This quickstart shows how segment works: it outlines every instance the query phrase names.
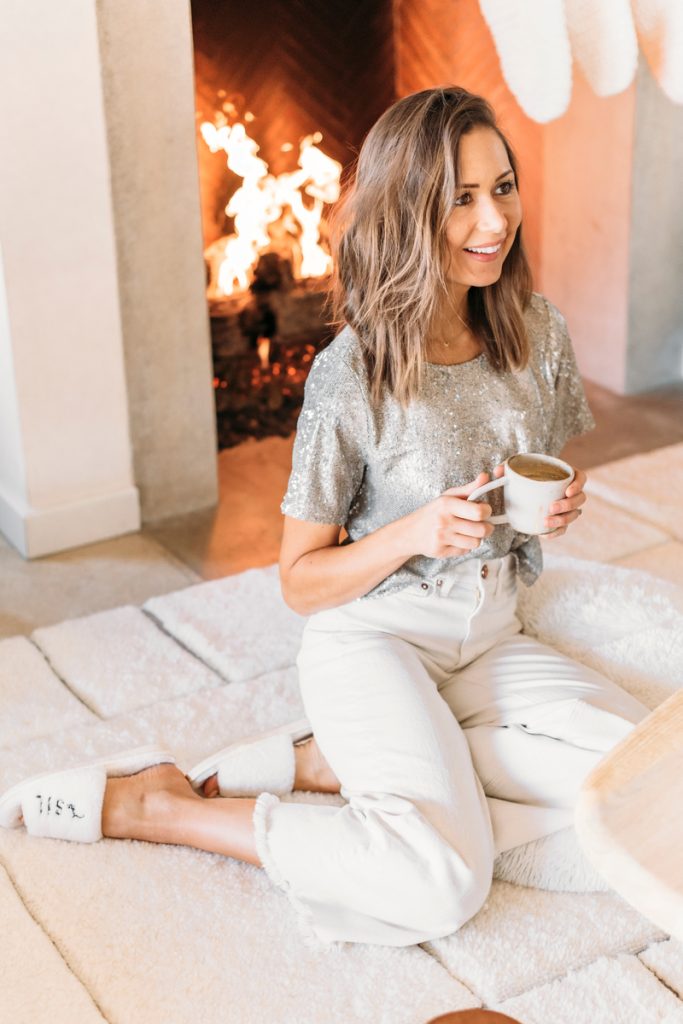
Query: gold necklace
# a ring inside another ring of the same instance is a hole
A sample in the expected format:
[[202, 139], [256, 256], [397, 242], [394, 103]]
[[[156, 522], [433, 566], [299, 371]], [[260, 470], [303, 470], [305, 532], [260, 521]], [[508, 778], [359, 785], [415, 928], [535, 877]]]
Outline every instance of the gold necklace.
[[464, 329], [459, 332], [455, 337], [448, 340], [441, 340], [440, 343], [445, 347], [449, 349], [452, 342], [454, 343], [460, 339], [468, 330], [469, 332], [469, 326], [457, 312], [456, 315], [463, 325]]

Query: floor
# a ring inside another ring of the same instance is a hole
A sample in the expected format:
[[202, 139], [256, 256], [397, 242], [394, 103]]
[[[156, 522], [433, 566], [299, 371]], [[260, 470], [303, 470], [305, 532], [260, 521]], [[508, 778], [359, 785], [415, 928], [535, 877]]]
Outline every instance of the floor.
[[[149, 597], [176, 590], [203, 579], [214, 579], [277, 561], [282, 520], [278, 505], [287, 485], [293, 439], [270, 438], [263, 441], [252, 441], [218, 454], [220, 501], [216, 507], [146, 525], [141, 532], [30, 561], [25, 560], [0, 537], [0, 637], [31, 633], [36, 627], [127, 604], [139, 605]], [[587, 469], [616, 459], [683, 441], [683, 384], [637, 396], [621, 397], [587, 381], [586, 390], [597, 424], [595, 431], [570, 443], [563, 454], [572, 464]]]

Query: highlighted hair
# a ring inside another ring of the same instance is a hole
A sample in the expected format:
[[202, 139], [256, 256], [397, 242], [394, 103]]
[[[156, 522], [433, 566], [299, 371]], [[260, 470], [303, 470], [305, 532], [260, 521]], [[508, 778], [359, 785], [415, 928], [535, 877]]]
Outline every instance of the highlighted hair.
[[[386, 389], [405, 405], [417, 395], [421, 381], [427, 338], [447, 297], [446, 270], [449, 258], [446, 229], [458, 185], [457, 175], [460, 138], [473, 129], [486, 126], [496, 132], [505, 147], [517, 182], [517, 163], [510, 145], [498, 127], [491, 107], [485, 99], [458, 87], [428, 89], [403, 98], [387, 110], [370, 130], [359, 153], [355, 177], [347, 187], [333, 214], [331, 238], [335, 265], [332, 289], [333, 322], [339, 326], [348, 323], [359, 337], [371, 384], [371, 398], [377, 403]], [[520, 225], [497, 282], [484, 287], [469, 287], [467, 319], [471, 331], [480, 341], [493, 368], [502, 372], [525, 367], [530, 349], [523, 316], [532, 292], [532, 276], [522, 243]]]

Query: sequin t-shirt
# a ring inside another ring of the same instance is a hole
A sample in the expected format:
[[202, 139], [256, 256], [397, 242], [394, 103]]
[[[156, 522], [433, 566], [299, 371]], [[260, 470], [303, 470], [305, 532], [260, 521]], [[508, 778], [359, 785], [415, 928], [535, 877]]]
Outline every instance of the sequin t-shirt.
[[[525, 370], [501, 373], [492, 368], [485, 353], [468, 362], [452, 365], [426, 364], [418, 397], [405, 408], [388, 393], [374, 409], [369, 399], [367, 374], [356, 334], [348, 326], [315, 358], [306, 384], [304, 403], [298, 422], [291, 475], [281, 509], [286, 516], [315, 523], [344, 526], [351, 543], [432, 501], [447, 489], [470, 483], [482, 470], [492, 475], [495, 467], [516, 452], [542, 452], [558, 456], [567, 440], [595, 427], [583, 390], [564, 317], [550, 301], [534, 292], [525, 315], [530, 341], [530, 360]], [[360, 599], [397, 591], [471, 558], [493, 559], [515, 551], [519, 577], [529, 586], [542, 571], [542, 553], [538, 538], [517, 533], [509, 525], [499, 525], [476, 549], [458, 557], [437, 559], [416, 554]]]

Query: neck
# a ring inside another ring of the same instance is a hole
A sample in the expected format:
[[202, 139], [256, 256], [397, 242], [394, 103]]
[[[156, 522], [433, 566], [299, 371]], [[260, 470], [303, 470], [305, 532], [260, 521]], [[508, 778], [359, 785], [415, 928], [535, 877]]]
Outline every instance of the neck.
[[444, 304], [444, 314], [449, 319], [460, 317], [466, 321], [467, 319], [468, 303], [467, 298], [469, 290], [469, 286], [460, 284], [455, 282], [448, 282], [447, 298]]
[[467, 361], [480, 353], [481, 347], [467, 326], [467, 297], [468, 287], [456, 284], [452, 284], [440, 311], [432, 326], [426, 349], [428, 361], [442, 363], [457, 363]]
[[430, 341], [437, 343], [446, 340], [453, 340], [460, 336], [466, 334], [467, 314], [467, 294], [468, 288], [460, 285], [451, 285], [448, 293], [440, 309], [431, 326]]

